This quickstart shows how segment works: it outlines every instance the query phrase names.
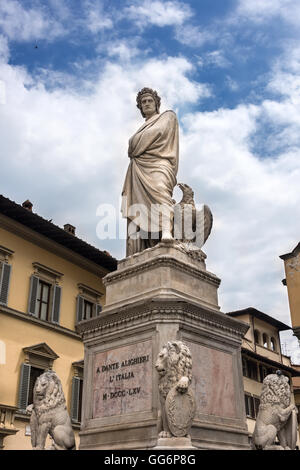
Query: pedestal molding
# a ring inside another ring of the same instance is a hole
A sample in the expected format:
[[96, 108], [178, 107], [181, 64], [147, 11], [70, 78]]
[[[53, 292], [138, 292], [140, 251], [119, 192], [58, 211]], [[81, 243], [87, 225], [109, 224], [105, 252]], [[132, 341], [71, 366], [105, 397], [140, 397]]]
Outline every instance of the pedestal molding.
[[[126, 323], [126, 327], [137, 325], [141, 325], [141, 322], [147, 324], [158, 321], [169, 322], [195, 322], [198, 327], [206, 325], [212, 328], [217, 327], [237, 338], [241, 341], [249, 326], [233, 319], [220, 312], [203, 310], [199, 307], [182, 302], [164, 303], [151, 302], [147, 305], [125, 308], [121, 311], [115, 313], [112, 311], [102, 316], [82, 322], [77, 325], [77, 332], [83, 336], [85, 340], [97, 333], [105, 334], [110, 329], [116, 330], [122, 328]], [[168, 315], [167, 319], [164, 315]]]
[[165, 267], [171, 267], [182, 272], [186, 272], [197, 278], [204, 280], [213, 285], [219, 287], [221, 280], [216, 276], [214, 274], [200, 268], [198, 268], [191, 264], [184, 263], [181, 261], [176, 260], [173, 256], [169, 255], [161, 255], [150, 260], [147, 260], [135, 266], [130, 266], [119, 269], [115, 272], [109, 274], [103, 278], [103, 284], [106, 286], [113, 283], [125, 278], [135, 276], [149, 270], [154, 267], [161, 265]]

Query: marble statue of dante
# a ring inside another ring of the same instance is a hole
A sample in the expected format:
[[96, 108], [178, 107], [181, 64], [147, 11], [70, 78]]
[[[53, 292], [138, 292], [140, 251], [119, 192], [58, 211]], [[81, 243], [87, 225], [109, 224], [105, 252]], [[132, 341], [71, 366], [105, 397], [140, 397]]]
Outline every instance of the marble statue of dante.
[[130, 162], [126, 176], [122, 193], [122, 214], [128, 221], [127, 246], [127, 256], [131, 255], [155, 244], [161, 239], [166, 241], [172, 239], [172, 213], [174, 205], [172, 198], [173, 190], [177, 182], [176, 177], [178, 169], [178, 156], [179, 152], [178, 133], [178, 123], [176, 115], [173, 111], [169, 110], [159, 114], [161, 100], [156, 91], [149, 88], [144, 88], [137, 94], [137, 105], [146, 121], [130, 139], [128, 153]]

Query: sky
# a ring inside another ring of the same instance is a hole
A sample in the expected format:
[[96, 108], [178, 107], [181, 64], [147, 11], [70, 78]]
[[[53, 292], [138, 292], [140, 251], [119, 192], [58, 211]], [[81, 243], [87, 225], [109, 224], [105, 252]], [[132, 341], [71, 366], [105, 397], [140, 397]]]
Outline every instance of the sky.
[[[283, 262], [278, 256], [292, 251], [299, 241], [300, 173], [300, 2], [292, 0], [66, 0], [0, 0], [0, 126], [1, 194], [20, 204], [28, 198], [33, 204], [33, 211], [61, 226], [68, 222], [76, 227], [76, 235], [119, 259], [125, 257], [125, 240], [98, 240], [97, 229], [100, 218], [99, 205], [112, 204], [119, 218], [120, 195], [128, 164], [127, 150], [128, 140], [143, 122], [135, 101], [137, 91], [146, 86], [157, 90], [162, 99], [161, 111], [172, 109], [177, 113], [180, 126], [180, 159], [178, 181], [189, 184], [194, 190], [196, 203], [209, 205], [214, 215], [213, 231], [204, 248], [207, 258], [207, 269], [222, 279], [218, 294], [221, 311], [228, 312], [252, 306], [289, 325], [290, 320], [287, 291], [280, 281], [285, 277]], [[290, 332], [282, 334], [285, 352], [292, 355], [293, 362], [300, 363], [300, 354], [297, 340]], [[181, 191], [176, 188], [174, 198], [180, 201]]]

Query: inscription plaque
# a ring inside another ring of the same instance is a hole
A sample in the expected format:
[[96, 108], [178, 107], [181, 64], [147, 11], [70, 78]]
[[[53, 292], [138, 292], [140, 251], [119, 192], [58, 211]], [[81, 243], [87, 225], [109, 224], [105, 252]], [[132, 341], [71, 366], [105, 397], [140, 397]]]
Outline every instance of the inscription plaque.
[[152, 351], [152, 340], [113, 349], [95, 354], [94, 359], [93, 390], [93, 418], [100, 418], [142, 411], [151, 411], [152, 407], [152, 372], [153, 368]]

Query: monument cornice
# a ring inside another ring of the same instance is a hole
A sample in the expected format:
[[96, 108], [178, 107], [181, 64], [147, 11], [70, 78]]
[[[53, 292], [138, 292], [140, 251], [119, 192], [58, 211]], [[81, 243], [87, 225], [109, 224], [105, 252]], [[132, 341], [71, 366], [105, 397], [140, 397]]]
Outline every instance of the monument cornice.
[[172, 256], [168, 255], [159, 255], [161, 256], [143, 262], [138, 265], [129, 266], [120, 270], [119, 268], [116, 272], [108, 274], [103, 280], [104, 285], [107, 286], [107, 285], [118, 281], [124, 278], [135, 276], [149, 270], [154, 267], [158, 267], [158, 265], [165, 267], [170, 267], [174, 268], [179, 271], [188, 273], [197, 278], [204, 280], [213, 285], [219, 287], [221, 281], [218, 277], [211, 273], [198, 268], [192, 265], [179, 261]]
[[122, 328], [126, 325], [127, 330], [130, 326], [134, 327], [138, 325], [145, 324], [149, 327], [158, 321], [183, 323], [185, 325], [195, 326], [204, 325], [213, 329], [216, 325], [228, 334], [241, 340], [250, 326], [231, 318], [220, 312], [212, 311], [207, 310], [195, 305], [182, 302], [150, 302], [144, 306], [139, 305], [126, 307], [116, 312], [113, 311], [92, 319], [81, 322], [76, 327], [77, 332], [84, 336], [85, 340], [96, 333], [106, 334], [111, 330], [115, 331]]

